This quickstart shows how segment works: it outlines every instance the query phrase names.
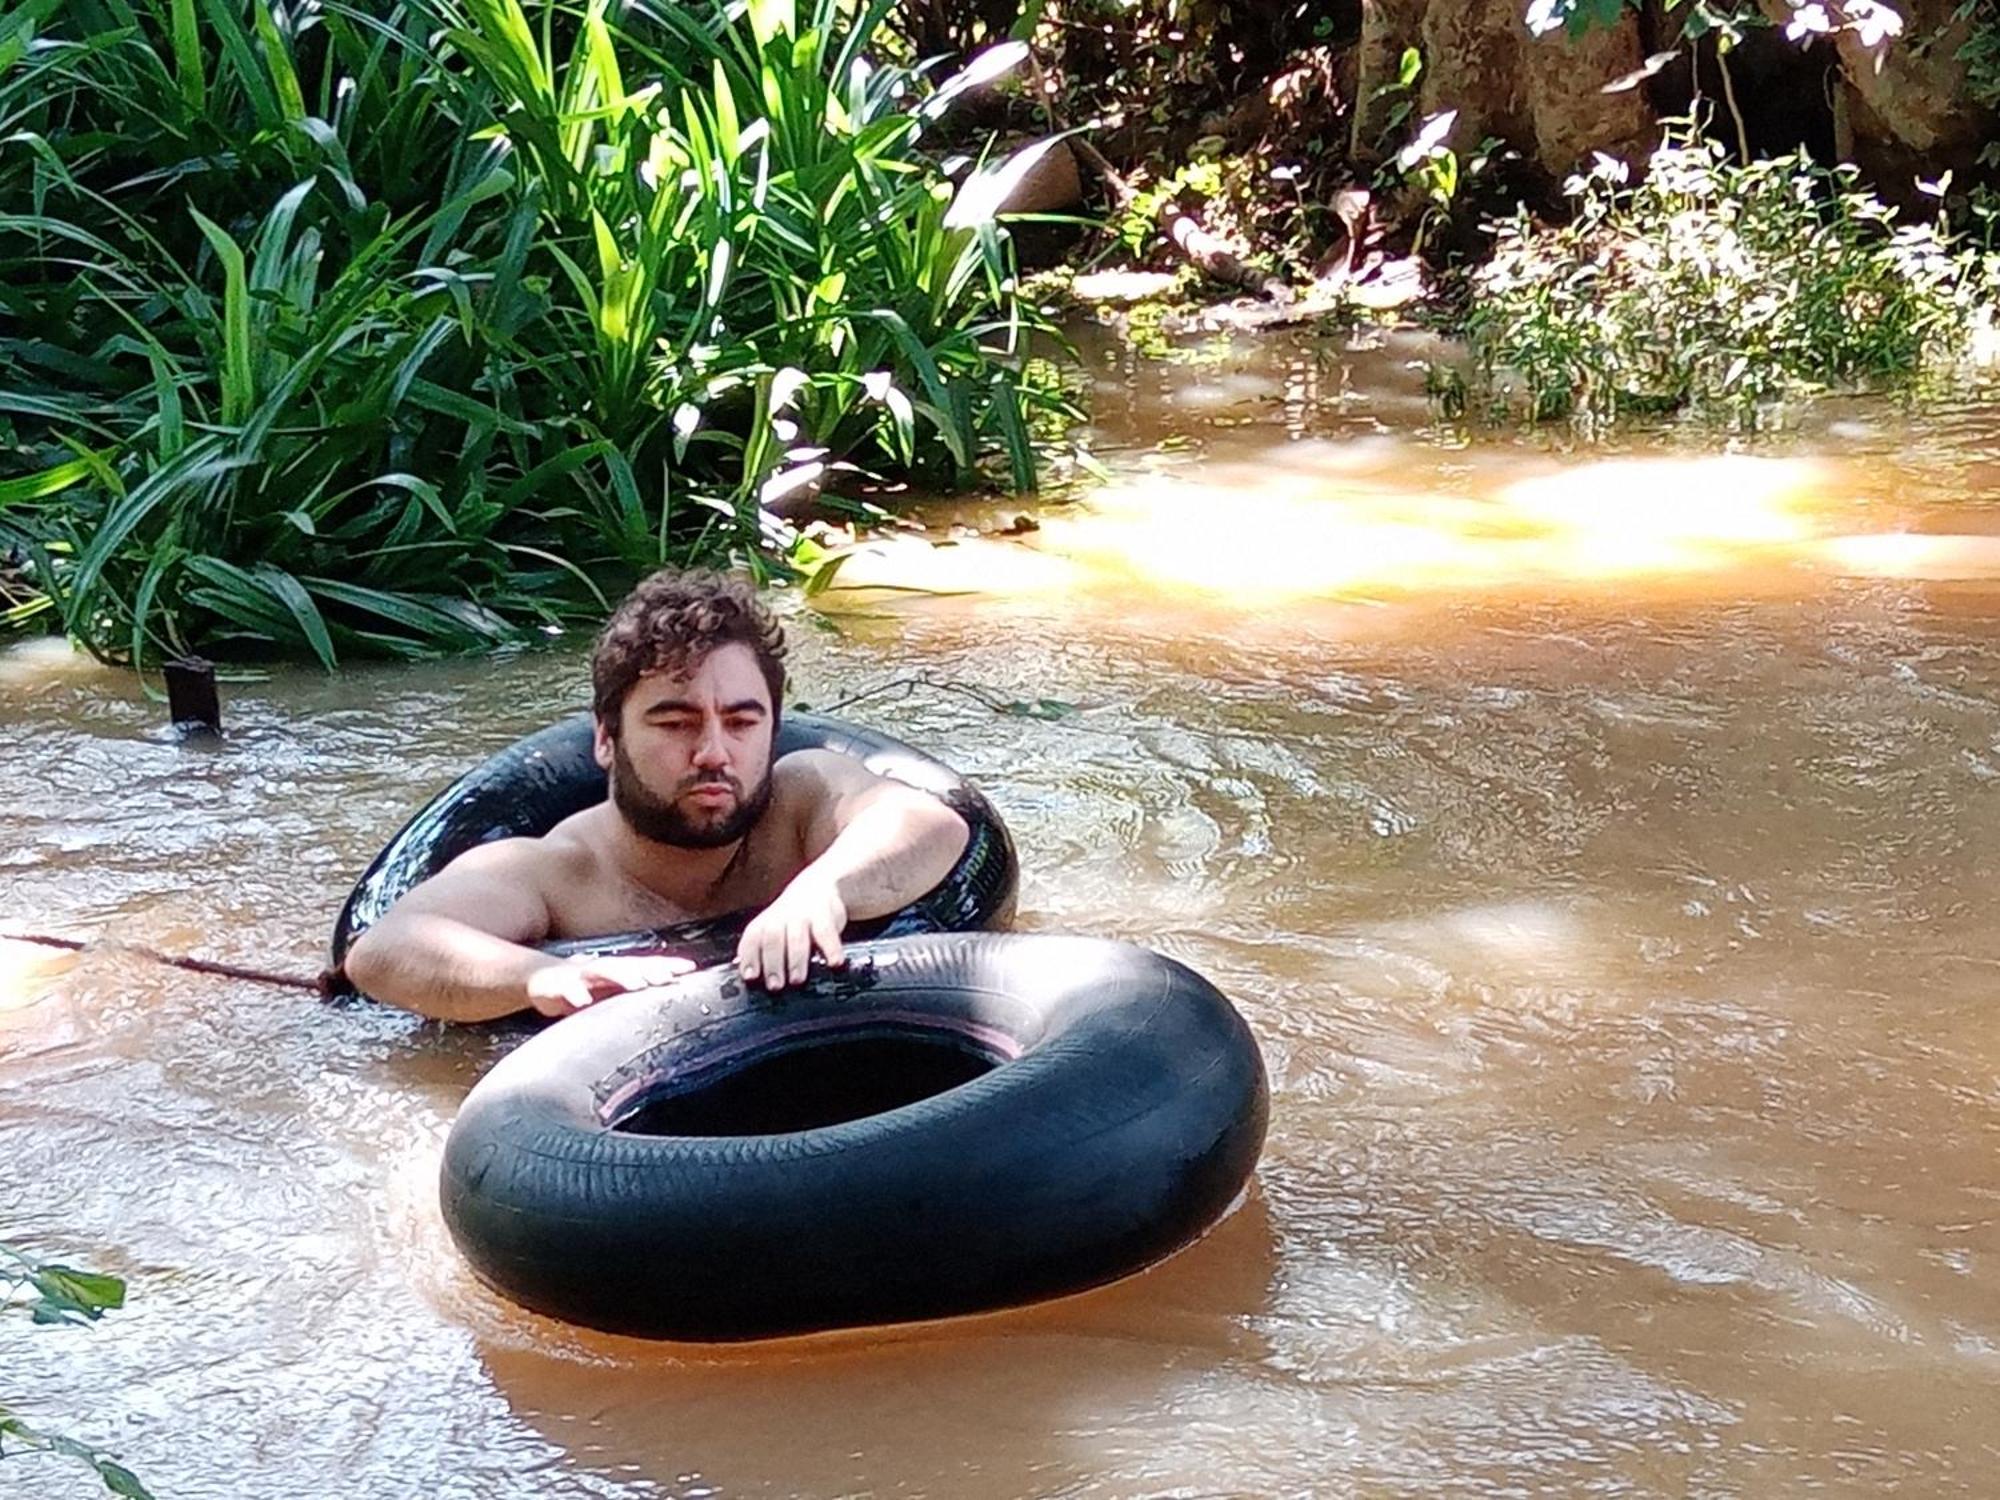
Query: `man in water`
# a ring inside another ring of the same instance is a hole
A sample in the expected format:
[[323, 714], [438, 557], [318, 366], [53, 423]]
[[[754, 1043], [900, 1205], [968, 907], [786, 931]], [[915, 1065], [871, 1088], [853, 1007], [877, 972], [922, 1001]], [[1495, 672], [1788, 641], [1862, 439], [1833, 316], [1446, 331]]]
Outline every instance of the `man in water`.
[[594, 750], [608, 777], [608, 800], [564, 820], [543, 836], [500, 839], [469, 850], [402, 898], [348, 951], [346, 973], [368, 995], [434, 1018], [473, 1022], [527, 1009], [561, 1017], [610, 994], [657, 985], [692, 966], [682, 959], [643, 957], [559, 959], [536, 950], [535, 943], [669, 924], [761, 907], [744, 932], [735, 957], [744, 979], [775, 989], [804, 980], [813, 952], [838, 965], [846, 922], [891, 913], [935, 886], [952, 868], [970, 836], [962, 817], [929, 795], [876, 776], [842, 753], [805, 749], [772, 761], [784, 679], [783, 631], [749, 585], [710, 573], [666, 570], [644, 580], [614, 612], [592, 654]]

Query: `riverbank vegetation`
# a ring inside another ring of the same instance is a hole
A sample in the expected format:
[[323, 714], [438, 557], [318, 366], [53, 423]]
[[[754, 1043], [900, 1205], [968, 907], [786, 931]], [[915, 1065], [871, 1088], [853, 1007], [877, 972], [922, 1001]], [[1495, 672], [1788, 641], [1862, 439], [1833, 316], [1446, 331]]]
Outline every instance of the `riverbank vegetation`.
[[2000, 255], [1937, 218], [1907, 222], [1857, 182], [1853, 167], [1823, 168], [1802, 153], [1736, 165], [1716, 142], [1695, 138], [1669, 142], [1651, 155], [1638, 181], [1624, 162], [1606, 155], [1569, 185], [1575, 213], [1566, 224], [1543, 226], [1523, 209], [1496, 225], [1493, 256], [1472, 271], [1462, 326], [1472, 355], [1470, 369], [1436, 376], [1440, 398], [1453, 416], [1477, 402], [1486, 417], [1571, 421], [1589, 430], [1629, 415], [1688, 411], [1728, 425], [1753, 428], [1776, 405], [1832, 389], [1882, 388], [1992, 357], [1994, 293], [2000, 286]]
[[0, 27], [0, 449], [0, 549], [10, 556], [9, 616], [47, 615], [95, 653], [139, 664], [193, 648], [316, 657], [479, 650], [570, 619], [598, 617], [626, 580], [665, 561], [730, 553], [781, 564], [788, 533], [772, 512], [821, 488], [1036, 481], [1031, 426], [1062, 398], [1024, 372], [1023, 343], [1038, 319], [1013, 296], [1011, 251], [994, 209], [1035, 153], [946, 164], [923, 138], [962, 86], [895, 60], [883, 26], [891, 5], [618, 6], [604, 0], [527, 10], [516, 0], [408, 0], [387, 7], [238, 0], [25, 0]]
[[1236, 302], [1238, 323], [1421, 316], [1467, 338], [1471, 358], [1436, 378], [1448, 413], [1580, 423], [1671, 411], [1754, 424], [1787, 397], [1953, 370], [1992, 325], [2000, 11], [1980, 0], [941, 0], [915, 8], [873, 0], [395, 0], [20, 0], [0, 22], [0, 626], [61, 629], [99, 655], [141, 666], [185, 652], [319, 660], [489, 650], [594, 618], [632, 577], [665, 561], [735, 559], [759, 571], [805, 577], [823, 557], [789, 520], [806, 510], [878, 517], [904, 498], [977, 485], [1032, 489], [1073, 409], [1060, 373], [1028, 348], [1056, 348], [1053, 299], [1021, 294], [1023, 268], [1147, 270], [1189, 303]]

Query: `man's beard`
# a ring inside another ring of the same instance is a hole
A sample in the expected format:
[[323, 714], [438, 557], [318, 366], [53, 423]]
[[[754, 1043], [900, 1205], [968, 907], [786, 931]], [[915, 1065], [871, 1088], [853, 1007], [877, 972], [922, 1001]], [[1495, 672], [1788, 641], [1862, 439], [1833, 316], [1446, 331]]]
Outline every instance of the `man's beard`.
[[[620, 742], [614, 741], [614, 767], [610, 779], [610, 795], [617, 809], [637, 834], [651, 841], [676, 848], [705, 850], [724, 847], [744, 837], [768, 807], [772, 793], [772, 779], [769, 768], [753, 791], [746, 795], [740, 782], [724, 773], [699, 773], [682, 780], [672, 797], [661, 798], [646, 787]], [[735, 807], [698, 822], [681, 809], [679, 797], [699, 786], [724, 785], [736, 793]]]

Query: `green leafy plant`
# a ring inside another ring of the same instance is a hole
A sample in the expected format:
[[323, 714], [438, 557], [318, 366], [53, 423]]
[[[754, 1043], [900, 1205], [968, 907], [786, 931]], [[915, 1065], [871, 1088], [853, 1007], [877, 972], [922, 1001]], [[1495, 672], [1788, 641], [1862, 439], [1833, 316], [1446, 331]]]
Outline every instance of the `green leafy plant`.
[[1446, 110], [1424, 120], [1412, 138], [1383, 168], [1379, 180], [1401, 179], [1416, 188], [1423, 202], [1413, 237], [1412, 254], [1421, 254], [1427, 233], [1451, 215], [1461, 181], [1460, 157], [1447, 141], [1457, 118], [1457, 110]]
[[1419, 49], [1410, 46], [1401, 53], [1396, 78], [1377, 86], [1372, 97], [1393, 99], [1383, 122], [1384, 136], [1374, 144], [1379, 152], [1388, 148], [1416, 107], [1415, 86], [1423, 72], [1423, 59]]
[[1221, 197], [1224, 192], [1223, 168], [1218, 161], [1204, 159], [1184, 163], [1165, 178], [1139, 189], [1116, 218], [1114, 230], [1130, 254], [1141, 255], [1161, 232], [1160, 216], [1167, 205], [1186, 195], [1200, 201]]
[[[1991, 110], [2000, 108], [2000, 14], [1990, 0], [1963, 0], [1953, 13], [1952, 21], [1966, 26], [1966, 37], [1955, 53], [1956, 59], [1966, 67], [1966, 93], [1976, 105]], [[2000, 164], [2000, 142], [1987, 146], [1981, 158], [1989, 164]]]
[[606, 593], [661, 562], [735, 555], [781, 570], [789, 533], [765, 508], [789, 490], [886, 478], [912, 489], [1037, 479], [1036, 420], [1067, 404], [1019, 375], [1027, 338], [1047, 325], [1018, 299], [999, 204], [1031, 160], [981, 161], [953, 178], [919, 140], [952, 85], [871, 61], [890, 5], [781, 0], [677, 6], [518, 0], [433, 0], [279, 8], [267, 0], [27, 0], [0, 29], [0, 601], [10, 622], [51, 620], [98, 654], [140, 665], [171, 653], [421, 656], [505, 646], [603, 611]]
[[1592, 427], [1627, 413], [1693, 410], [1747, 426], [1763, 421], [1775, 403], [1827, 389], [1908, 380], [1959, 358], [1974, 327], [1990, 316], [2000, 265], [1936, 223], [1900, 224], [1894, 211], [1858, 188], [1852, 168], [1826, 169], [1800, 155], [1739, 165], [1724, 161], [1720, 146], [1681, 134], [1656, 152], [1643, 179], [1634, 185], [1624, 164], [1605, 157], [1566, 186], [1575, 214], [1569, 225], [1545, 228], [1523, 212], [1495, 226], [1494, 257], [1474, 275], [1465, 329], [1477, 364], [1473, 385], [1491, 410], [1514, 410], [1531, 420], [1569, 418]]
[[[106, 1312], [124, 1305], [125, 1289], [122, 1279], [45, 1260], [0, 1242], [0, 1307], [27, 1312], [36, 1324], [71, 1325], [94, 1323]], [[29, 1453], [50, 1453], [78, 1460], [94, 1469], [109, 1492], [135, 1500], [151, 1500], [149, 1493], [135, 1474], [104, 1452], [68, 1436], [30, 1424], [7, 1405], [0, 1403], [0, 1462]]]

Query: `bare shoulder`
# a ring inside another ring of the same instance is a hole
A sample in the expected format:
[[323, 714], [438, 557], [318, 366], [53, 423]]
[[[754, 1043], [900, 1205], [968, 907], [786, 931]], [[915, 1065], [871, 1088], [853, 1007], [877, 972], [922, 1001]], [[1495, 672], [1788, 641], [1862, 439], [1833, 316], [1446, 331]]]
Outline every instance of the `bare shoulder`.
[[772, 772], [774, 795], [807, 801], [824, 797], [844, 795], [882, 783], [885, 779], [869, 771], [856, 757], [836, 751], [817, 749], [803, 749], [785, 755], [774, 764]]
[[513, 880], [539, 880], [542, 876], [561, 874], [564, 866], [573, 865], [584, 857], [584, 851], [571, 840], [560, 840], [552, 835], [536, 837], [513, 837], [494, 840], [469, 849], [452, 860], [440, 874], [499, 878]]
[[589, 843], [566, 823], [543, 836], [505, 838], [483, 843], [456, 856], [442, 871], [414, 889], [406, 900], [418, 905], [456, 905], [497, 897], [510, 900], [526, 897], [539, 900], [571, 883], [587, 877], [596, 860]]
[[798, 843], [800, 856], [807, 860], [818, 857], [837, 835], [859, 798], [887, 781], [867, 770], [857, 758], [835, 751], [808, 749], [791, 753], [777, 760], [772, 769], [772, 814]]
[[544, 857], [544, 839], [537, 837], [510, 837], [485, 842], [462, 852], [445, 866], [445, 872], [482, 874], [489, 873], [511, 874], [536, 867]]

